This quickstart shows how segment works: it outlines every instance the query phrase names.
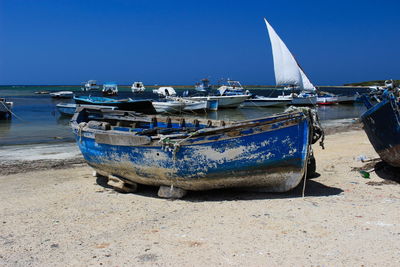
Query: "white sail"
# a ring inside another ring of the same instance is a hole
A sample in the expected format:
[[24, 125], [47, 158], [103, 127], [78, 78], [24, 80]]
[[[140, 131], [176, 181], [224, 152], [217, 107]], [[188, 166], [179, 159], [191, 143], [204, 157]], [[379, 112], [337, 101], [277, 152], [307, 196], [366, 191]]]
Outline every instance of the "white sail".
[[280, 38], [272, 27], [266, 19], [264, 18], [268, 31], [271, 43], [273, 56], [275, 76], [277, 85], [295, 85], [300, 87], [300, 89], [303, 89], [302, 72], [297, 63], [295, 59], [285, 44]]
[[314, 92], [316, 92], [316, 88], [315, 87], [310, 81], [304, 72], [301, 68], [300, 66], [299, 69], [299, 70], [301, 74], [302, 78], [302, 86], [303, 90]]

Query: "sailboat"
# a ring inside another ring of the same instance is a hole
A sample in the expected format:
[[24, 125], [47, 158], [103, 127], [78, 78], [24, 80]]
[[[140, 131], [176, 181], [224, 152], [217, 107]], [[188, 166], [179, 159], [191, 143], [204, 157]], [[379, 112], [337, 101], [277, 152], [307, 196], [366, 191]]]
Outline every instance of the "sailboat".
[[307, 76], [285, 44], [278, 35], [268, 21], [264, 18], [267, 28], [272, 48], [276, 85], [281, 85], [286, 86], [285, 89], [292, 89], [290, 90], [298, 89], [300, 90], [300, 94], [291, 93], [291, 95], [286, 97], [291, 97], [292, 101], [291, 105], [315, 105], [317, 101], [316, 90], [315, 86], [310, 81]]

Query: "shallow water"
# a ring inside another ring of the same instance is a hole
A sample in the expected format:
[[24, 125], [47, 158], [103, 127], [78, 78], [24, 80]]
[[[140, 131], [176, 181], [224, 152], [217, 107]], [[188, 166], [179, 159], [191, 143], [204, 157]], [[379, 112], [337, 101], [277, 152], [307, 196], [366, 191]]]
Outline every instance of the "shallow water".
[[[63, 102], [73, 102], [70, 100], [54, 100], [48, 95], [41, 95], [33, 93], [40, 90], [52, 91], [61, 91], [67, 90], [74, 91], [79, 95], [83, 94], [79, 87], [65, 86], [44, 87], [36, 86], [0, 86], [0, 97], [5, 97], [10, 101], [14, 101], [13, 113], [17, 116], [13, 116], [12, 120], [0, 120], [0, 146], [9, 145], [70, 142], [74, 140], [72, 132], [69, 126], [69, 122], [70, 118], [61, 116], [56, 109], [56, 104]], [[264, 116], [284, 111], [284, 108], [240, 108], [236, 109], [228, 109], [197, 115], [187, 115], [205, 118], [228, 120], [241, 120]], [[318, 112], [323, 124], [333, 120], [340, 120], [345, 119], [358, 118], [365, 109], [362, 104], [356, 104], [352, 105], [344, 105], [324, 106], [318, 107]], [[120, 88], [119, 98], [135, 98], [156, 99], [150, 88], [144, 94], [133, 94], [129, 88]], [[249, 91], [266, 96], [275, 96], [282, 93], [278, 90], [265, 88]], [[326, 90], [326, 91], [341, 92], [346, 93], [355, 91], [347, 88], [345, 89]], [[184, 89], [175, 90], [180, 94]], [[99, 95], [99, 92], [92, 93], [92, 95]]]

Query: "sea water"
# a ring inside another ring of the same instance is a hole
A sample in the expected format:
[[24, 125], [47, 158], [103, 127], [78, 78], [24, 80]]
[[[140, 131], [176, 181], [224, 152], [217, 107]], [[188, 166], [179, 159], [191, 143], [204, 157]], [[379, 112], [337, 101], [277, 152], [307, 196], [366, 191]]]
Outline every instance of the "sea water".
[[[45, 144], [52, 143], [72, 142], [74, 139], [69, 123], [71, 118], [60, 115], [56, 108], [57, 103], [72, 103], [73, 100], [52, 99], [49, 94], [35, 94], [36, 91], [48, 91], [52, 92], [61, 91], [73, 91], [78, 95], [89, 94], [82, 92], [79, 86], [0, 86], [0, 97], [4, 97], [9, 101], [15, 102], [12, 111], [14, 115], [11, 120], [0, 120], [0, 146], [17, 145]], [[248, 108], [226, 109], [195, 115], [188, 114], [187, 116], [225, 120], [242, 120], [260, 117], [284, 111], [285, 108], [278, 107], [270, 108]], [[340, 124], [348, 122], [355, 118], [358, 118], [365, 109], [362, 104], [356, 103], [352, 105], [341, 105], [323, 106], [317, 107], [319, 115], [323, 124], [331, 123], [336, 123]], [[127, 87], [120, 87], [118, 98], [149, 99], [157, 99], [157, 96], [153, 94], [151, 88], [147, 88], [144, 93], [135, 94]], [[281, 91], [270, 88], [258, 88], [253, 90], [249, 89], [252, 93], [265, 96], [276, 96], [283, 93]], [[355, 91], [364, 92], [359, 88], [343, 88], [339, 89], [325, 88], [324, 91], [329, 91], [335, 93], [354, 93]], [[101, 92], [95, 92], [91, 91], [90, 94], [99, 97]], [[176, 89], [179, 96], [186, 89]]]

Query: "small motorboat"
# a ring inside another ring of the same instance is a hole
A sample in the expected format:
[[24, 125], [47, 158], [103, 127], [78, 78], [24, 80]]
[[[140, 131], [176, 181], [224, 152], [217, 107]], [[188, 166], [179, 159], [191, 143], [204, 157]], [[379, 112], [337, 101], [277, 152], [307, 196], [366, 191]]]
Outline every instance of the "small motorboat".
[[82, 83], [81, 90], [84, 91], [98, 90], [101, 88], [99, 87], [101, 86], [97, 85], [97, 81], [95, 80], [89, 80], [89, 81]]
[[156, 94], [160, 97], [176, 96], [177, 95], [176, 92], [173, 87], [161, 87], [157, 89], [155, 89], [154, 88], [153, 93]]
[[158, 114], [159, 113], [172, 113], [170, 114], [177, 113], [182, 113], [183, 110], [185, 106], [185, 103], [182, 101], [170, 100], [168, 101], [153, 101], [152, 103]]
[[352, 103], [356, 102], [358, 95], [356, 94], [352, 95], [337, 95], [339, 105], [340, 104], [354, 104]]
[[50, 95], [52, 98], [65, 99], [69, 99], [73, 98], [74, 94], [72, 91], [58, 91], [60, 92], [56, 92], [50, 93]]
[[313, 159], [311, 144], [316, 142], [322, 135], [315, 112], [310, 109], [294, 109], [290, 111], [261, 118], [236, 122], [193, 118], [154, 116], [142, 116], [125, 111], [94, 110], [79, 108], [70, 122], [78, 145], [87, 163], [96, 170], [96, 174], [118, 180], [131, 188], [136, 188], [137, 184], [160, 186], [159, 196], [166, 196], [162, 193], [166, 186], [168, 191], [181, 190], [203, 190], [234, 187], [245, 188], [261, 188], [265, 191], [276, 192], [286, 192], [296, 187], [311, 168], [309, 164]]
[[195, 90], [200, 92], [204, 92], [208, 91], [212, 89], [212, 85], [211, 85], [209, 80], [206, 78], [204, 79], [203, 79], [199, 82], [195, 84]]
[[218, 102], [215, 100], [207, 100], [197, 101], [189, 100], [185, 98], [181, 97], [167, 97], [168, 100], [178, 101], [179, 102], [183, 102], [184, 104], [182, 111], [185, 112], [185, 111], [194, 112], [205, 112], [208, 110], [217, 110], [218, 108]]
[[326, 93], [324, 94], [319, 94], [317, 97], [317, 104], [320, 105], [333, 105], [338, 103], [338, 97], [336, 95], [330, 94], [326, 94]]
[[110, 106], [92, 105], [79, 104], [67, 103], [61, 103], [56, 105], [57, 110], [58, 110], [61, 115], [66, 116], [72, 117], [78, 107], [94, 109], [108, 109], [113, 110], [118, 109], [118, 108], [114, 106]]
[[135, 93], [141, 93], [145, 91], [145, 88], [142, 82], [134, 82], [131, 87], [132, 92]]
[[118, 93], [118, 85], [116, 83], [112, 82], [108, 82], [108, 83], [103, 84], [102, 94], [105, 96], [116, 96]]
[[0, 119], [11, 119], [12, 117], [12, 112], [13, 102], [8, 101], [4, 98], [0, 98]]
[[156, 112], [152, 104], [151, 100], [144, 99], [136, 100], [130, 98], [126, 99], [115, 99], [103, 97], [85, 96], [78, 96], [80, 97], [75, 96], [74, 99], [76, 104], [85, 104], [94, 105], [109, 106], [118, 107], [118, 109], [124, 110], [133, 111], [146, 114], [155, 114]]
[[36, 91], [33, 93], [38, 94], [50, 94], [50, 91]]

